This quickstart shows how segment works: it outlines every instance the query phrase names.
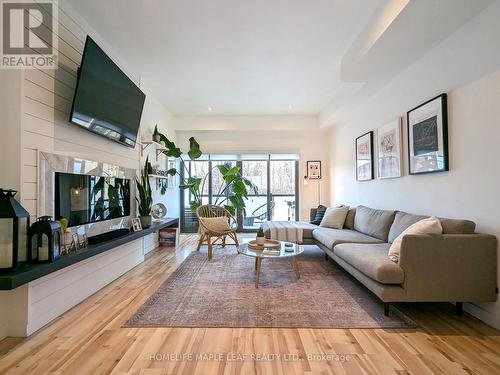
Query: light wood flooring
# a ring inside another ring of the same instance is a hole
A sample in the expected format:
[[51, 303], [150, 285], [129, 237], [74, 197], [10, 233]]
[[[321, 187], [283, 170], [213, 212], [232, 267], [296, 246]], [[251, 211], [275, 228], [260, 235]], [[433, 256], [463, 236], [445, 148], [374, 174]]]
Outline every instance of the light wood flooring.
[[[144, 262], [27, 339], [6, 339], [0, 342], [0, 374], [177, 374], [346, 374], [432, 374], [500, 374], [500, 332], [484, 324], [466, 313], [460, 318], [455, 316], [453, 306], [448, 304], [415, 304], [399, 306], [419, 324], [419, 328], [402, 330], [366, 329], [312, 329], [170, 328], [121, 328], [122, 323], [146, 300], [196, 246], [194, 236], [183, 236], [177, 250], [167, 248], [155, 250]], [[281, 357], [271, 360], [273, 354]]]

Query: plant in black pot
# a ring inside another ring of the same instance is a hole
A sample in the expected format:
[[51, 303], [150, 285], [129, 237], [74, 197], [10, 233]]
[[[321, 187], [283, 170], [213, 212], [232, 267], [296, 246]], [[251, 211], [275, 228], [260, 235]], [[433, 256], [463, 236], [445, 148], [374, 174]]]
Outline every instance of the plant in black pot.
[[160, 143], [161, 139], [160, 137], [160, 133], [158, 131], [157, 125], [155, 125], [153, 136], [153, 141], [159, 143]]
[[141, 172], [140, 180], [136, 178], [136, 182], [138, 193], [138, 197], [136, 197], [138, 204], [138, 209], [140, 217], [141, 224], [143, 228], [148, 228], [151, 224], [152, 193], [152, 191], [149, 180], [148, 166], [149, 162], [147, 157], [144, 167]]

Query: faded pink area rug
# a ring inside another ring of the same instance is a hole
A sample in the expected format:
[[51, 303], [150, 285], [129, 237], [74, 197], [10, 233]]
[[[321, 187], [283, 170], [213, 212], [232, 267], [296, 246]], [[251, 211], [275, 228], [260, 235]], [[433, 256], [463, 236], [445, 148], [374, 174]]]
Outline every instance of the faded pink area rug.
[[382, 302], [367, 289], [332, 261], [325, 261], [323, 252], [313, 245], [306, 247], [306, 251], [298, 256], [301, 278], [297, 279], [290, 261], [286, 259], [264, 259], [262, 263], [259, 288], [255, 289], [255, 259], [244, 255], [237, 255], [234, 247], [216, 248], [212, 260], [208, 262], [206, 252], [191, 253], [180, 266], [128, 320], [123, 327], [270, 327], [293, 328], [415, 328], [416, 324], [392, 305], [389, 317], [384, 316]]

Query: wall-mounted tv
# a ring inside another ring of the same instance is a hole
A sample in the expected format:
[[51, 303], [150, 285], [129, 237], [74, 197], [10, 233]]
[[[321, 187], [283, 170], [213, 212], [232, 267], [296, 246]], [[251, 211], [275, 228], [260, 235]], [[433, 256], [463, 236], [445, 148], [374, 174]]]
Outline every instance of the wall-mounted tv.
[[135, 147], [145, 99], [145, 95], [91, 38], [87, 36], [77, 81], [73, 103], [70, 116], [70, 122], [102, 136], [130, 147]]
[[57, 172], [55, 175], [55, 215], [57, 219], [64, 218], [68, 219], [70, 226], [74, 226], [129, 216], [130, 214], [130, 181], [127, 179], [110, 177], [61, 173]]

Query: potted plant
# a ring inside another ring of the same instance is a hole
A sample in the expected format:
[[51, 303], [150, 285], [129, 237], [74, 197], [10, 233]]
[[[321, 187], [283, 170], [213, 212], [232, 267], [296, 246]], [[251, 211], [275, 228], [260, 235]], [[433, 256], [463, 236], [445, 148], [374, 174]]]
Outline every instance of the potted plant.
[[265, 240], [265, 235], [264, 230], [260, 227], [257, 232], [256, 239], [257, 243], [261, 244], [265, 243], [266, 239]]
[[161, 139], [160, 138], [160, 133], [158, 131], [157, 125], [155, 125], [153, 136], [153, 141], [157, 143], [160, 143]]
[[143, 228], [148, 228], [151, 224], [152, 193], [152, 191], [149, 180], [148, 166], [149, 162], [147, 157], [144, 167], [141, 172], [140, 180], [136, 179], [137, 188], [138, 192], [138, 197], [135, 198], [138, 203], [138, 209], [140, 217], [141, 224]]

